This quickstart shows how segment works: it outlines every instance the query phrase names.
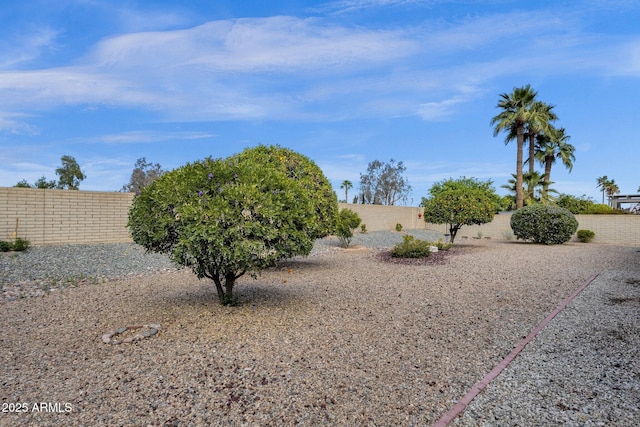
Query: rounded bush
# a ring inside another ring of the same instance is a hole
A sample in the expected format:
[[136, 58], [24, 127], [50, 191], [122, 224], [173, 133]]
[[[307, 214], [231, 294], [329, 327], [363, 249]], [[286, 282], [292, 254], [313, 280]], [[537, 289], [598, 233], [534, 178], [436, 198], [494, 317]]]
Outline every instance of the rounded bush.
[[592, 230], [582, 229], [577, 231], [577, 237], [580, 241], [584, 243], [588, 243], [592, 241], [595, 236], [595, 234]]
[[511, 219], [511, 227], [517, 239], [528, 240], [538, 243], [549, 244], [561, 244], [567, 242], [576, 231], [578, 227], [578, 222], [570, 211], [561, 207], [546, 205], [529, 205], [513, 213]]
[[213, 279], [222, 305], [234, 303], [233, 291], [235, 280], [247, 273], [255, 277], [259, 271], [274, 265], [276, 261], [310, 253], [315, 240], [333, 232], [338, 210], [337, 198], [328, 180], [314, 162], [299, 153], [276, 146], [257, 146], [225, 159], [207, 159], [190, 163], [160, 176], [135, 197], [129, 212], [128, 226], [134, 241], [149, 251], [168, 254], [176, 264], [191, 268], [199, 278]]

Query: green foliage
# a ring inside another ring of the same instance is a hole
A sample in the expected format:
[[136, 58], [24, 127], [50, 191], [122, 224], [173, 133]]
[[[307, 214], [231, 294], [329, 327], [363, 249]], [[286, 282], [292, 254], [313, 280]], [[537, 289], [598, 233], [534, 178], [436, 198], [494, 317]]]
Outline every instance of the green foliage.
[[25, 251], [30, 245], [30, 241], [20, 238], [16, 238], [14, 242], [0, 241], [0, 252], [17, 251]]
[[134, 198], [129, 214], [128, 226], [134, 241], [150, 251], [169, 254], [174, 263], [191, 268], [199, 278], [207, 277], [214, 281], [221, 304], [233, 304], [233, 287], [236, 279], [247, 273], [255, 277], [259, 271], [273, 265], [277, 260], [309, 254], [316, 238], [323, 237], [334, 231], [338, 210], [336, 196], [324, 174], [311, 160], [293, 151], [275, 146], [259, 146], [225, 159], [207, 159], [191, 163], [162, 175], [145, 188]]
[[595, 236], [595, 234], [592, 230], [582, 229], [577, 231], [577, 237], [581, 242], [586, 243], [591, 242]]
[[80, 182], [86, 178], [75, 158], [71, 156], [65, 155], [61, 157], [61, 166], [58, 167], [55, 172], [59, 177], [57, 188], [63, 189], [78, 190]]
[[595, 203], [593, 199], [585, 195], [578, 197], [564, 193], [559, 195], [555, 202], [557, 206], [567, 209], [573, 213], [574, 215], [586, 213]]
[[439, 251], [445, 251], [449, 250], [452, 246], [452, 243], [446, 243], [441, 239], [440, 239], [436, 242], [430, 242], [430, 246], [434, 246], [438, 248]]
[[511, 226], [516, 237], [523, 240], [530, 240], [536, 243], [551, 244], [561, 244], [569, 241], [572, 235], [577, 229], [578, 223], [574, 216], [569, 210], [555, 206], [545, 205], [529, 205], [513, 213], [511, 219]]
[[403, 227], [402, 228], [402, 224], [398, 223], [397, 223], [395, 227], [395, 229], [397, 232], [401, 232]]
[[16, 238], [12, 245], [12, 250], [17, 251], [25, 251], [30, 246], [30, 242], [27, 240], [20, 238]]
[[362, 224], [360, 225], [361, 231], [362, 234], [366, 234], [367, 233], [367, 229], [366, 224]]
[[419, 240], [410, 235], [405, 235], [403, 238], [403, 242], [394, 246], [391, 252], [392, 257], [399, 258], [422, 258], [430, 256], [430, 248], [432, 245], [430, 242]]
[[31, 184], [30, 184], [24, 179], [15, 184], [14, 187], [17, 188], [32, 188]]
[[594, 204], [589, 207], [582, 213], [587, 214], [625, 214], [626, 212], [621, 210], [615, 209], [605, 204]]
[[340, 210], [336, 224], [336, 230], [335, 232], [341, 243], [345, 248], [348, 247], [353, 236], [353, 231], [361, 224], [361, 219], [357, 213], [349, 209], [344, 209]]
[[22, 180], [17, 183], [14, 187], [21, 188], [28, 188], [49, 189], [53, 189], [57, 187], [57, 184], [55, 180], [47, 181], [45, 177], [43, 176], [37, 180], [33, 185], [29, 184], [26, 180]]
[[452, 244], [459, 229], [464, 225], [478, 225], [491, 222], [497, 207], [497, 202], [500, 198], [496, 194], [491, 181], [479, 181], [473, 178], [462, 177], [456, 180], [450, 179], [435, 183], [430, 190], [430, 198], [423, 198], [422, 203], [424, 207], [424, 221], [436, 224], [449, 224]]
[[53, 180], [47, 181], [46, 177], [42, 176], [35, 182], [34, 187], [40, 189], [53, 189], [57, 187], [58, 185], [55, 180]]

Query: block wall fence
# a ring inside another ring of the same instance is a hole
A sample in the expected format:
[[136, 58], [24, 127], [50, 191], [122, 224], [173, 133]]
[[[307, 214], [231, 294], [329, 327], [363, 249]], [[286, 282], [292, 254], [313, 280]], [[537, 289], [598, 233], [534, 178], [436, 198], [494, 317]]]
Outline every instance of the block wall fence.
[[[0, 240], [11, 240], [17, 236], [28, 240], [35, 246], [48, 245], [96, 243], [115, 243], [132, 241], [127, 228], [128, 210], [134, 196], [130, 193], [15, 188], [0, 187]], [[448, 232], [445, 225], [425, 223], [421, 217], [423, 210], [417, 207], [343, 204], [339, 208], [348, 208], [358, 213], [369, 231], [394, 230], [398, 222], [405, 229], [425, 229], [437, 231], [444, 234]], [[576, 215], [580, 229], [589, 229], [597, 233], [593, 242], [631, 246], [640, 246], [640, 215]], [[480, 231], [484, 237], [503, 241], [510, 232], [510, 212], [495, 215], [493, 222], [479, 226], [463, 226], [456, 237], [477, 237]]]

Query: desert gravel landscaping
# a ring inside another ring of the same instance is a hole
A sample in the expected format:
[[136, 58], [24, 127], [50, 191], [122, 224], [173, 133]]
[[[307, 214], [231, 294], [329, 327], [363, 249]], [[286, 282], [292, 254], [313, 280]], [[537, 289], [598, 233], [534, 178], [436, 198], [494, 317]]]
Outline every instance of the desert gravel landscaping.
[[[67, 426], [350, 425], [387, 426], [431, 425], [510, 352], [512, 348], [588, 277], [598, 272], [624, 280], [640, 280], [638, 248], [575, 243], [547, 247], [519, 242], [468, 239], [425, 262], [389, 263], [383, 249], [327, 250], [310, 257], [286, 261], [256, 278], [244, 277], [238, 283], [239, 306], [220, 307], [213, 284], [184, 270], [143, 273], [119, 280], [84, 282], [49, 290], [40, 296], [15, 296], [15, 290], [1, 302], [0, 363], [1, 400], [4, 406], [25, 403], [26, 412], [0, 412], [0, 426]], [[161, 325], [156, 335], [130, 343], [104, 344], [103, 335], [126, 325]], [[506, 425], [474, 408], [474, 419], [462, 418], [466, 425]], [[611, 425], [632, 425], [639, 414], [622, 411]], [[631, 397], [640, 387], [640, 374], [637, 370], [629, 374]], [[42, 401], [48, 411], [33, 410]], [[603, 425], [582, 420], [582, 425]], [[629, 333], [638, 335], [637, 325]]]

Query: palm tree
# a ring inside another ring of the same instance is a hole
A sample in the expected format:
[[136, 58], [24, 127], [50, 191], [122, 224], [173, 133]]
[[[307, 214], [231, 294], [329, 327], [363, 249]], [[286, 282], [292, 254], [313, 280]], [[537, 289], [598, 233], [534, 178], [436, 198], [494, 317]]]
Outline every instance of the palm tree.
[[[523, 163], [528, 163], [529, 167], [528, 173], [533, 174], [535, 171], [535, 157], [536, 147], [535, 141], [536, 137], [550, 131], [552, 127], [551, 122], [558, 119], [557, 115], [552, 110], [555, 106], [539, 101], [534, 101], [531, 105], [528, 111], [528, 119], [525, 125], [525, 130], [524, 137], [528, 144], [528, 158]], [[516, 139], [517, 136], [513, 128], [507, 138], [510, 140]], [[532, 188], [528, 187], [526, 191], [533, 192]]]
[[612, 180], [608, 181], [605, 186], [605, 190], [609, 198], [620, 192], [618, 187], [613, 178]]
[[536, 157], [545, 168], [544, 176], [545, 180], [545, 184], [542, 191], [543, 197], [548, 197], [548, 190], [550, 182], [551, 167], [559, 158], [567, 169], [571, 172], [573, 164], [575, 160], [575, 147], [567, 142], [571, 137], [565, 133], [565, 128], [555, 128], [552, 126], [544, 133], [538, 134], [536, 138]]
[[[529, 173], [530, 172], [523, 173], [523, 181], [531, 191], [524, 192], [524, 199], [523, 201], [524, 205], [529, 205], [535, 203], [547, 203], [551, 200], [547, 193], [551, 192], [556, 193], [558, 191], [548, 188], [546, 195], [543, 190], [539, 190], [536, 196], [536, 189], [541, 188], [543, 189], [546, 182], [545, 176], [536, 171]], [[500, 187], [506, 189], [515, 194], [517, 178], [515, 174], [512, 174], [512, 178], [508, 180], [508, 184], [503, 185]], [[553, 182], [549, 182], [549, 184], [553, 184]]]
[[[491, 126], [495, 125], [494, 132], [494, 137], [503, 131], [511, 132], [515, 131], [517, 144], [516, 173], [516, 184], [515, 188], [516, 196], [516, 208], [519, 209], [524, 206], [523, 183], [523, 173], [522, 169], [523, 161], [523, 152], [525, 125], [529, 119], [529, 109], [535, 100], [537, 92], [532, 89], [530, 85], [518, 88], [514, 88], [511, 94], [504, 93], [500, 95], [500, 99], [497, 105], [502, 111], [491, 120]], [[509, 143], [508, 135], [505, 144]]]
[[607, 175], [597, 178], [597, 188], [601, 190], [602, 192], [602, 204], [604, 204], [604, 196], [606, 189], [607, 186], [609, 182]]
[[344, 180], [341, 185], [340, 188], [345, 190], [345, 203], [348, 203], [348, 190], [353, 187], [353, 186], [352, 182], [348, 180]]

